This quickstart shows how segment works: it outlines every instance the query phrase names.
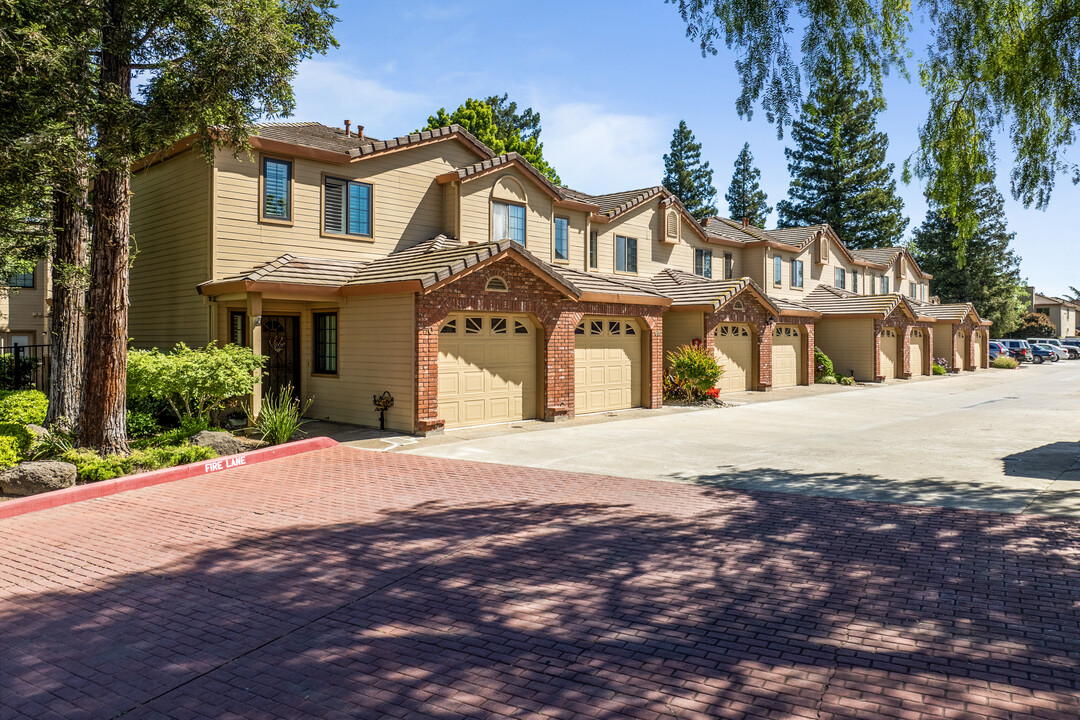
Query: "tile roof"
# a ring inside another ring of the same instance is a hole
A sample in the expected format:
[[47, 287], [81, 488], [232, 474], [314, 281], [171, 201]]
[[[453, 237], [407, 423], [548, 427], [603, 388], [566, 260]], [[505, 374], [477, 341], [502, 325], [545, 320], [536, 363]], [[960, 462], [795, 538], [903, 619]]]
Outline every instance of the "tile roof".
[[344, 284], [349, 287], [387, 283], [417, 281], [423, 289], [431, 286], [508, 249], [512, 241], [508, 240], [473, 244], [457, 242], [445, 237], [422, 251], [414, 248], [393, 254], [365, 264]]
[[819, 285], [804, 298], [803, 304], [825, 316], [849, 314], [869, 314], [887, 316], [900, 304], [905, 303], [905, 299], [902, 295], [894, 293], [877, 295], [858, 295], [826, 285]]
[[729, 280], [716, 280], [708, 279], [683, 271], [671, 268], [666, 268], [649, 280], [655, 291], [664, 296], [672, 299], [672, 306], [709, 305], [715, 309], [723, 306], [745, 289], [752, 288], [773, 311], [779, 312], [772, 299], [767, 297], [749, 277]]
[[701, 224], [707, 236], [722, 239], [746, 243], [770, 239], [761, 229], [751, 226], [744, 227], [741, 222], [719, 217], [711, 217], [705, 219]]
[[567, 188], [561, 189], [567, 198], [598, 205], [602, 214], [614, 217], [665, 192], [663, 186], [653, 186], [647, 188], [600, 195], [591, 195]]
[[765, 231], [766, 234], [775, 241], [801, 248], [809, 243], [822, 231], [829, 226], [823, 224], [785, 228], [779, 228]]
[[228, 277], [216, 282], [241, 281], [266, 282], [337, 287], [343, 285], [363, 266], [362, 262], [317, 258], [297, 257], [290, 254], [284, 254], [274, 260], [255, 267], [249, 272]]
[[516, 152], [509, 153], [489, 158], [482, 161], [456, 170], [456, 174], [460, 180], [464, 180], [497, 167], [520, 162], [535, 179], [546, 187], [559, 198], [579, 199], [566, 194], [565, 189], [557, 186], [552, 183], [523, 157]]
[[854, 249], [850, 251], [853, 256], [859, 259], [886, 266], [890, 264], [895, 256], [905, 250], [901, 247], [885, 247], [883, 248], [859, 249]]
[[301, 146], [342, 153], [354, 159], [422, 142], [459, 135], [463, 137], [481, 152], [493, 156], [493, 152], [460, 125], [455, 124], [382, 141], [371, 137], [360, 138], [354, 134], [346, 137], [344, 129], [324, 125], [316, 122], [265, 122], [252, 125], [252, 134], [259, 137]]
[[931, 304], [932, 303], [911, 302], [919, 314], [931, 317], [935, 319], [961, 321], [970, 313], [975, 313], [977, 318], [978, 315], [974, 308], [973, 304], [969, 303]]
[[628, 295], [632, 295], [655, 298], [659, 300], [667, 297], [649, 285], [625, 280], [621, 277], [587, 272], [566, 267], [548, 265], [549, 269], [581, 292]]
[[1074, 301], [1061, 298], [1054, 296], [1046, 296], [1035, 292], [1034, 297], [1034, 305], [1063, 305], [1080, 309], [1080, 304]]

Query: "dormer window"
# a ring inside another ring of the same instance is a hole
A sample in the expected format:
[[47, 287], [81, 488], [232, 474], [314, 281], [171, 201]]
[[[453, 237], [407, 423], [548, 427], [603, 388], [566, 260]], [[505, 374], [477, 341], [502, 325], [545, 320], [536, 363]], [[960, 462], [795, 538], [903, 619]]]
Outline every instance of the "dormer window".
[[510, 239], [524, 247], [526, 245], [525, 224], [525, 206], [497, 201], [492, 201], [492, 241]]

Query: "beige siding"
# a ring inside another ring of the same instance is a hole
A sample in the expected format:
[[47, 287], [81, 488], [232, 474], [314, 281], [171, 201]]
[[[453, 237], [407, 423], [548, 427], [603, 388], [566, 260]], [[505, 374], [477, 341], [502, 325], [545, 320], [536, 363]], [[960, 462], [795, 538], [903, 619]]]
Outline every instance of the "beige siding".
[[700, 312], [668, 312], [663, 315], [663, 345], [664, 357], [663, 362], [665, 369], [670, 366], [669, 354], [681, 346], [690, 344], [693, 339], [704, 340], [704, 314]]
[[[260, 156], [234, 158], [227, 151], [217, 155], [218, 201], [216, 207], [216, 252], [215, 277], [221, 278], [249, 270], [253, 265], [271, 260], [285, 253], [336, 259], [371, 260], [426, 240], [446, 230], [447, 214], [444, 210], [443, 189], [435, 180], [438, 175], [477, 162], [477, 156], [456, 141], [448, 141], [392, 153], [345, 165], [339, 165], [298, 158], [293, 159], [294, 189], [292, 225], [259, 222], [259, 190]], [[322, 183], [324, 175], [370, 183], [373, 189], [372, 238], [322, 235], [321, 230]]]
[[[771, 277], [767, 277], [765, 270], [767, 250], [761, 247], [742, 249], [741, 267], [742, 275], [750, 278], [761, 287], [765, 289], [766, 293], [773, 294], [771, 286]], [[804, 273], [808, 278], [809, 272], [809, 265], [804, 267]], [[787, 297], [779, 293], [778, 297]]]
[[934, 324], [933, 331], [933, 349], [934, 357], [931, 361], [936, 364], [938, 358], [944, 358], [950, 366], [952, 365], [953, 351], [953, 325], [945, 323]]
[[210, 278], [209, 265], [210, 206], [211, 167], [197, 152], [189, 151], [166, 161], [134, 173], [132, 179], [132, 216], [133, 260], [131, 270], [129, 332], [136, 348], [171, 348], [177, 341], [197, 346], [210, 342], [209, 309], [205, 300], [197, 294], [196, 285]]
[[[765, 257], [764, 274], [760, 273], [764, 283], [759, 283], [766, 291], [768, 295], [798, 302], [818, 284], [812, 279], [816, 271], [820, 275], [820, 269], [815, 267], [814, 254], [811, 246], [798, 253], [785, 252], [776, 250], [761, 251]], [[800, 260], [803, 264], [803, 287], [792, 287], [792, 271], [791, 260]], [[781, 282], [778, 286], [774, 281], [774, 259], [777, 255], [782, 258]]]
[[47, 300], [50, 290], [49, 285], [51, 281], [46, 263], [42, 260], [34, 269], [34, 288], [6, 288], [0, 291], [0, 344], [9, 345], [11, 335], [28, 336], [31, 344], [43, 344], [47, 342]]
[[836, 372], [846, 375], [853, 375], [858, 381], [874, 381], [874, 340], [873, 319], [825, 319], [817, 320], [815, 331], [815, 343], [832, 361]]

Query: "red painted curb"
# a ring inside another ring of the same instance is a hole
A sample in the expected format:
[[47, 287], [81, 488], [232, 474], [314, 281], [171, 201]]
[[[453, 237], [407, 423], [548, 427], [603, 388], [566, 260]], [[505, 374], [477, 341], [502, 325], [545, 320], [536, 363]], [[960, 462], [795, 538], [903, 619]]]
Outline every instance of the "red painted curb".
[[73, 503], [189, 478], [333, 447], [339, 444], [330, 438], [321, 437], [297, 441], [244, 453], [138, 474], [63, 489], [17, 499], [0, 502], [0, 520], [28, 513], [54, 508]]

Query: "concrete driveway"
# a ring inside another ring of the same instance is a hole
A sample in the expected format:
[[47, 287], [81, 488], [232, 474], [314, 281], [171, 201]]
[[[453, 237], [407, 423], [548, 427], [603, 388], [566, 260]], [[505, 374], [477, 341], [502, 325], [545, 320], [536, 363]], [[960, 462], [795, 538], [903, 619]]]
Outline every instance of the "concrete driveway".
[[727, 487], [938, 506], [1080, 517], [1080, 361], [1063, 361], [1053, 365], [1025, 366], [1015, 371], [991, 370], [806, 396], [803, 391], [774, 391], [771, 402], [679, 413], [637, 414], [630, 419], [569, 426], [549, 425], [544, 431], [512, 432], [458, 440], [452, 430], [437, 444], [424, 443], [400, 451], [432, 456]]

